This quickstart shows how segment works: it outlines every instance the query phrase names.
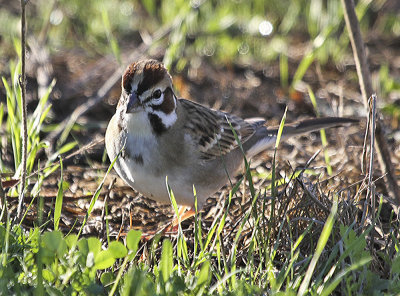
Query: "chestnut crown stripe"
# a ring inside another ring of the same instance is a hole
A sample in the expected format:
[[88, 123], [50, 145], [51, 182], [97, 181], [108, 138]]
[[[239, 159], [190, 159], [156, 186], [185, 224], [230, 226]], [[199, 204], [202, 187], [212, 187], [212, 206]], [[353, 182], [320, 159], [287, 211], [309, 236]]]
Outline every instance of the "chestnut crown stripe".
[[159, 82], [167, 75], [167, 71], [163, 65], [159, 62], [155, 60], [146, 61], [146, 64], [143, 69], [143, 73], [136, 73], [140, 67], [139, 62], [133, 63], [128, 67], [123, 76], [122, 85], [126, 92], [129, 93], [132, 91], [132, 82], [134, 76], [142, 74], [142, 79], [139, 83], [137, 89], [137, 94], [140, 95], [145, 91], [153, 86]]

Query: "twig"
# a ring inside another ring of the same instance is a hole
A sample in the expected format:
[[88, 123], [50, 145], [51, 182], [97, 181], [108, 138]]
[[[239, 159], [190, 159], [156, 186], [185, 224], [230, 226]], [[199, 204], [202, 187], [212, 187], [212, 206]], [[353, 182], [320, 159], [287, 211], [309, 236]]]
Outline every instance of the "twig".
[[308, 196], [314, 201], [316, 205], [320, 207], [325, 213], [329, 214], [330, 212], [330, 210], [319, 200], [318, 199], [305, 185], [302, 180], [301, 180], [298, 178], [296, 178], [296, 180], [300, 185], [301, 187], [307, 195]]
[[3, 214], [8, 212], [6, 208], [6, 201], [5, 192], [3, 188], [1, 178], [0, 180], [0, 222], [3, 222]]
[[361, 161], [361, 171], [364, 175], [365, 174], [367, 167], [367, 146], [368, 140], [367, 142], [368, 136], [368, 134], [371, 129], [370, 130], [371, 118], [371, 108], [368, 113], [368, 117], [366, 126], [365, 131], [364, 139], [363, 144], [362, 156]]
[[363, 209], [363, 213], [361, 221], [361, 225], [364, 225], [367, 213], [367, 207], [370, 202], [372, 210], [372, 215], [374, 215], [375, 196], [374, 193], [373, 171], [374, 153], [375, 132], [376, 122], [376, 94], [372, 95], [370, 112], [371, 116], [369, 116], [370, 136], [370, 155], [368, 173], [368, 182], [367, 193]]
[[21, 89], [22, 111], [22, 145], [21, 180], [20, 191], [16, 218], [20, 219], [21, 215], [25, 189], [26, 177], [27, 150], [27, 115], [26, 92], [26, 75], [25, 71], [26, 65], [26, 18], [25, 7], [28, 2], [25, 0], [21, 0], [21, 58], [22, 62], [21, 69], [22, 67], [21, 74], [19, 78], [19, 85]]
[[370, 142], [370, 161], [369, 165], [368, 182], [368, 189], [367, 194], [368, 198], [370, 198], [374, 206], [374, 197], [371, 196], [372, 188], [374, 185], [373, 180], [372, 182], [373, 176], [372, 177], [373, 173], [374, 151], [374, 147], [373, 143], [375, 142], [376, 122], [376, 96], [374, 93], [372, 96], [372, 116], [370, 136], [371, 137]]
[[[344, 11], [344, 15], [348, 32], [352, 47], [361, 91], [364, 105], [368, 109], [368, 99], [373, 93], [371, 77], [365, 53], [365, 50], [358, 21], [355, 11], [353, 0], [341, 0]], [[392, 194], [398, 205], [400, 205], [400, 190], [396, 178], [390, 154], [382, 128], [382, 125], [377, 115], [375, 142], [377, 154], [381, 169], [386, 176], [387, 183], [389, 184], [389, 190]]]
[[[371, 208], [372, 220], [374, 224], [376, 223], [375, 214], [375, 189], [375, 185], [372, 180], [373, 171], [374, 153], [374, 147], [376, 127], [376, 96], [374, 93], [372, 96], [372, 108], [371, 106], [372, 112], [371, 130], [370, 149], [370, 160], [368, 177], [368, 181], [367, 200], [370, 199]], [[374, 247], [375, 225], [374, 225], [370, 234], [371, 238], [371, 244], [370, 242], [371, 252], [372, 252]]]

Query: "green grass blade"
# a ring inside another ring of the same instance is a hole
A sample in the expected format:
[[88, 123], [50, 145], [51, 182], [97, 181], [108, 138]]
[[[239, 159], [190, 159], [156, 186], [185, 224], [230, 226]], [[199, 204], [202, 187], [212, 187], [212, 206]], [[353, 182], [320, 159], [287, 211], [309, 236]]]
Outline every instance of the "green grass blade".
[[117, 160], [119, 158], [122, 151], [125, 147], [125, 145], [124, 145], [112, 162], [109, 167], [106, 173], [103, 178], [102, 182], [100, 183], [93, 196], [92, 197], [88, 210], [83, 221], [80, 229], [77, 236], [79, 238], [81, 233], [82, 233], [83, 228], [85, 225], [88, 219], [88, 218], [92, 211], [95, 203], [97, 200], [104, 185], [105, 181], [107, 177]]
[[[325, 129], [321, 129], [320, 132], [321, 138], [321, 142], [324, 149], [324, 155], [325, 163], [327, 167], [327, 172], [330, 177], [333, 173], [332, 167], [330, 164], [330, 158], [327, 150], [326, 147], [328, 147], [328, 143], [326, 135]], [[309, 96], [318, 118], [320, 116], [318, 107], [315, 95], [310, 86], [308, 84], [307, 87], [309, 95]]]
[[171, 241], [167, 239], [166, 238], [163, 242], [161, 258], [160, 262], [160, 266], [159, 268], [162, 274], [163, 279], [165, 284], [167, 282], [170, 277], [172, 273], [173, 267], [173, 250]]
[[279, 146], [280, 142], [283, 132], [285, 121], [286, 121], [287, 107], [286, 107], [283, 115], [281, 119], [281, 120], [278, 131], [275, 145], [275, 149], [277, 149]]
[[55, 203], [54, 216], [54, 230], [58, 230], [60, 218], [61, 218], [62, 205], [63, 201], [63, 191], [64, 193], [63, 186], [63, 162], [61, 156], [60, 159], [60, 178], [58, 186], [58, 190]]
[[281, 87], [285, 89], [288, 87], [289, 82], [289, 73], [288, 58], [286, 54], [282, 53], [280, 56], [280, 77]]
[[316, 250], [313, 256], [300, 287], [297, 295], [305, 295], [307, 292], [311, 278], [317, 263], [322, 252], [325, 247], [330, 235], [331, 234], [335, 219], [335, 216], [337, 212], [338, 204], [337, 197], [335, 194], [335, 198], [332, 207], [331, 212], [326, 221], [319, 239], [317, 245]]
[[104, 27], [106, 32], [107, 38], [110, 44], [112, 52], [117, 61], [120, 65], [122, 64], [121, 59], [120, 49], [118, 43], [116, 39], [112, 33], [111, 25], [107, 11], [104, 7], [101, 12]]
[[296, 86], [297, 83], [302, 80], [307, 70], [310, 66], [314, 60], [315, 56], [315, 52], [311, 52], [304, 57], [300, 63], [293, 77], [293, 80], [291, 85], [291, 89], [294, 90]]
[[330, 284], [321, 291], [321, 296], [325, 296], [332, 295], [332, 293], [346, 275], [352, 271], [356, 270], [372, 261], [372, 257], [368, 256], [369, 257], [362, 258], [358, 261], [354, 263], [350, 266], [338, 274]]
[[4, 105], [1, 101], [0, 106], [0, 124], [1, 126], [3, 122], [4, 110]]
[[183, 258], [185, 263], [188, 263], [189, 261], [187, 244], [182, 231], [180, 218], [178, 206], [172, 190], [168, 183], [168, 176], [166, 176], [166, 185], [171, 203], [175, 212], [175, 214], [178, 220], [178, 234], [177, 247], [177, 251], [178, 257], [182, 257]]

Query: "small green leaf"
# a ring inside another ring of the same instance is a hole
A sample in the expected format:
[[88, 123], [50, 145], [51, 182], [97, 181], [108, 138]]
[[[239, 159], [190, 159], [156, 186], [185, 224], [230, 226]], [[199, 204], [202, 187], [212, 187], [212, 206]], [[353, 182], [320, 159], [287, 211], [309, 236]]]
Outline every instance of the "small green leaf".
[[68, 143], [64, 145], [60, 148], [59, 148], [57, 152], [58, 152], [59, 155], [63, 154], [69, 151], [75, 147], [78, 143], [75, 141]]
[[76, 245], [77, 243], [77, 237], [78, 239], [77, 235], [73, 234], [69, 234], [66, 238], [65, 236], [65, 241], [67, 245], [70, 249]]
[[393, 261], [392, 267], [391, 270], [392, 273], [396, 273], [400, 274], [400, 256], [398, 253], [397, 255]]
[[56, 253], [60, 258], [67, 250], [67, 245], [63, 238], [62, 233], [59, 231], [55, 231], [51, 232], [47, 232], [43, 235], [43, 239], [42, 240], [44, 248], [46, 249], [45, 252], [49, 252]]
[[126, 247], [120, 242], [118, 241], [114, 241], [110, 243], [108, 249], [113, 257], [116, 258], [116, 259], [125, 257], [127, 255], [127, 251]]
[[42, 271], [43, 279], [51, 283], [54, 282], [55, 278], [55, 276], [52, 272], [47, 269], [45, 269]]
[[172, 272], [173, 266], [173, 253], [172, 244], [170, 240], [166, 239], [163, 242], [161, 258], [160, 265], [160, 270], [164, 281], [165, 283], [169, 279]]
[[101, 275], [100, 280], [104, 287], [105, 286], [106, 286], [112, 283], [115, 279], [114, 274], [110, 272], [106, 272]]
[[207, 259], [203, 264], [200, 270], [200, 272], [198, 277], [198, 281], [197, 283], [199, 287], [203, 286], [208, 285], [211, 279], [210, 272], [210, 263]]
[[86, 257], [89, 252], [88, 240], [84, 238], [84, 239], [79, 240], [78, 245], [78, 247], [81, 253]]
[[126, 236], [126, 241], [128, 249], [132, 251], [134, 253], [136, 253], [141, 237], [142, 233], [140, 231], [134, 230], [133, 229], [129, 231], [127, 237]]
[[91, 237], [87, 239], [88, 245], [88, 250], [89, 252], [93, 252], [94, 256], [95, 256], [100, 252], [101, 248], [101, 243], [98, 238], [93, 237]]
[[105, 269], [110, 267], [114, 264], [115, 260], [115, 259], [112, 255], [111, 251], [109, 250], [102, 250], [96, 255], [95, 260], [95, 268], [98, 269]]

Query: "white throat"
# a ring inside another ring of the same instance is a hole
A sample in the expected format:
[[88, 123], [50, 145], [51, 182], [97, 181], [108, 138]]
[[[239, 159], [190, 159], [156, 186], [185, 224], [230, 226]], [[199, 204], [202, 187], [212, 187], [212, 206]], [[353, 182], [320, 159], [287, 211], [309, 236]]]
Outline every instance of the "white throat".
[[128, 131], [129, 131], [129, 134], [135, 137], [139, 137], [146, 138], [153, 137], [153, 134], [152, 127], [148, 118], [147, 112], [143, 111], [132, 113], [127, 113], [123, 114], [123, 128]]

